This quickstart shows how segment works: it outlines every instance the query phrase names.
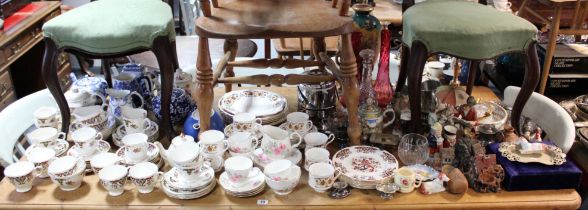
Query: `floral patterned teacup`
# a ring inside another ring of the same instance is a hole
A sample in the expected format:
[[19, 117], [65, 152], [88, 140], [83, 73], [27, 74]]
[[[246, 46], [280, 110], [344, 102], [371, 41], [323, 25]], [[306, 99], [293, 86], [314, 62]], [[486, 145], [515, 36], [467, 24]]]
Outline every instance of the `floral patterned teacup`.
[[230, 153], [234, 153], [238, 154], [251, 152], [259, 145], [259, 141], [255, 136], [248, 132], [234, 132], [233, 135], [228, 138], [229, 148]]
[[62, 178], [67, 177], [73, 175], [76, 171], [78, 162], [79, 159], [75, 157], [71, 156], [63, 156], [65, 157], [60, 157], [51, 162], [48, 168], [48, 173], [53, 177]]
[[284, 159], [279, 159], [281, 160], [276, 160], [272, 162], [265, 166], [264, 170], [264, 174], [271, 179], [275, 181], [277, 181], [286, 180], [290, 178], [292, 174], [292, 169], [294, 165], [293, 165], [291, 161]]
[[316, 147], [326, 148], [327, 145], [333, 142], [335, 138], [334, 134], [329, 134], [328, 136], [325, 134], [318, 132], [312, 132], [305, 135], [304, 136], [304, 141], [306, 145], [305, 148], [306, 152], [309, 149]]
[[147, 150], [149, 145], [147, 139], [148, 141], [148, 137], [146, 134], [140, 133], [135, 133], [133, 134], [129, 134], [123, 137], [122, 141], [126, 148], [126, 156], [133, 161], [138, 162], [144, 161], [147, 157]]
[[206, 154], [220, 154], [225, 152], [228, 148], [228, 142], [229, 141], [225, 140], [225, 136], [222, 132], [215, 130], [207, 130], [209, 131], [202, 132], [200, 135], [200, 142], [199, 142], [203, 148], [202, 151]]
[[234, 184], [243, 184], [249, 177], [253, 177], [258, 175], [250, 172], [259, 172], [259, 170], [253, 170], [253, 163], [251, 159], [245, 157], [239, 156], [231, 157], [224, 161], [224, 166], [225, 170], [228, 175], [230, 181]]
[[256, 125], [257, 124], [261, 125], [262, 124], [262, 120], [257, 118], [254, 114], [248, 113], [238, 113], [233, 116], [233, 121], [232, 125], [234, 131], [238, 131], [245, 132], [243, 131], [251, 132], [252, 130]]
[[124, 191], [124, 186], [127, 180], [128, 168], [124, 166], [120, 165], [111, 165], [103, 168], [98, 174], [99, 178], [100, 178], [100, 182], [105, 189], [107, 189], [110, 196], [117, 196], [121, 195]]
[[42, 127], [44, 128], [39, 128], [27, 134], [27, 138], [33, 142], [43, 147], [48, 147], [52, 148], [57, 143], [57, 139], [65, 139], [66, 134], [52, 127]]
[[163, 177], [163, 172], [159, 172], [157, 167], [154, 163], [148, 162], [142, 162], [131, 167], [129, 171], [129, 176], [133, 183], [137, 188], [140, 193], [148, 193], [152, 192], [156, 184], [160, 182]]
[[335, 169], [331, 164], [327, 163], [314, 163], [309, 168], [309, 177], [308, 182], [311, 187], [317, 192], [324, 192], [330, 188], [331, 188], [334, 183], [338, 178], [341, 174], [340, 171]]
[[304, 167], [308, 172], [310, 166], [316, 163], [327, 163], [331, 164], [332, 163], [330, 159], [329, 158], [330, 154], [329, 151], [323, 148], [311, 148], [305, 152], [305, 156]]
[[4, 174], [8, 179], [15, 187], [16, 192], [25, 192], [29, 191], [32, 187], [32, 182], [34, 178], [37, 174], [36, 173], [35, 167], [33, 163], [26, 161], [20, 161], [15, 163], [14, 163], [5, 168]]
[[395, 171], [394, 182], [395, 183], [400, 186], [400, 192], [403, 193], [407, 193], [411, 192], [416, 188], [420, 187], [421, 183], [421, 181], [416, 179], [416, 173], [410, 169], [405, 167], [401, 167]]
[[78, 189], [81, 185], [83, 181], [83, 177], [85, 176], [86, 165], [85, 161], [81, 159], [75, 158], [76, 163], [72, 173], [66, 176], [61, 176], [58, 174], [52, 173], [54, 167], [60, 164], [65, 162], [61, 161], [57, 161], [61, 158], [58, 158], [50, 164], [48, 171], [49, 175], [54, 183], [58, 185], [61, 190], [66, 191], [72, 191]]
[[83, 156], [91, 155], [92, 154], [96, 151], [97, 147], [97, 140], [102, 140], [103, 137], [102, 134], [95, 130], [94, 128], [90, 127], [83, 127], [81, 128], [76, 130], [72, 132], [71, 136], [74, 142], [77, 147], [78, 152]]
[[290, 176], [289, 176], [285, 179], [276, 180], [271, 178], [269, 178], [266, 173], [265, 180], [268, 186], [273, 190], [275, 194], [280, 195], [286, 195], [292, 192], [296, 187], [299, 182], [301, 175], [301, 171], [300, 167], [293, 165], [292, 165], [290, 169]]
[[141, 133], [145, 133], [146, 130], [149, 130], [153, 126], [151, 122], [147, 117], [147, 111], [141, 108], [134, 108], [126, 106], [121, 106], [121, 115], [123, 123], [125, 127], [126, 134]]
[[33, 114], [35, 118], [35, 125], [40, 128], [41, 127], [56, 127], [57, 124], [60, 118], [59, 111], [57, 108], [53, 107], [40, 107], [40, 108], [36, 110]]
[[286, 118], [287, 120], [288, 126], [287, 126], [290, 131], [301, 132], [306, 132], [310, 130], [311, 129], [313, 125], [312, 121], [309, 120], [309, 115], [305, 113], [301, 112], [293, 112], [289, 114], [288, 114]]
[[[284, 159], [292, 154], [293, 148], [296, 148], [302, 141], [302, 139], [298, 133], [294, 133], [290, 134], [286, 131], [274, 126], [266, 125], [262, 127], [263, 137], [261, 144], [261, 147], [265, 155], [272, 159]], [[295, 139], [297, 142], [292, 145], [291, 139]]]
[[101, 153], [97, 154], [90, 159], [90, 164], [92, 169], [95, 174], [99, 174], [99, 171], [104, 168], [108, 166], [118, 164], [122, 162], [122, 158], [113, 153], [107, 152], [103, 152], [105, 153]]
[[38, 176], [41, 178], [47, 178], [48, 176], [48, 167], [51, 161], [52, 162], [55, 158], [55, 150], [47, 148], [35, 148], [27, 155], [27, 159], [34, 164], [39, 174]]

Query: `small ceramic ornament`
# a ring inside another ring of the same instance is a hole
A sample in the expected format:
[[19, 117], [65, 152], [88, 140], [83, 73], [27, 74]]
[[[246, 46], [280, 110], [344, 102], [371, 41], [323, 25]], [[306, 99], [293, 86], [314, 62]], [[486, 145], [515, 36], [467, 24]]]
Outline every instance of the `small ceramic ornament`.
[[431, 181], [425, 182], [423, 182], [419, 189], [419, 192], [423, 194], [428, 195], [436, 193], [443, 192], [446, 190], [444, 186], [444, 182], [448, 182], [449, 178], [443, 173], [439, 173], [439, 176], [435, 179]]

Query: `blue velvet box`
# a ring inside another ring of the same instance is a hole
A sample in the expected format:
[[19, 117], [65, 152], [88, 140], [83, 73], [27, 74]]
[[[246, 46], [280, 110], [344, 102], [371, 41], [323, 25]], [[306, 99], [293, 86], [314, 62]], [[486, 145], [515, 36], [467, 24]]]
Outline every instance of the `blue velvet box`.
[[502, 184], [505, 189], [509, 191], [536, 190], [562, 189], [577, 188], [581, 181], [582, 172], [569, 157], [564, 164], [557, 166], [551, 166], [538, 163], [528, 163], [512, 162], [502, 156], [498, 150], [499, 143], [496, 143], [488, 145], [488, 151], [496, 155], [497, 162], [504, 168], [505, 174], [505, 178]]

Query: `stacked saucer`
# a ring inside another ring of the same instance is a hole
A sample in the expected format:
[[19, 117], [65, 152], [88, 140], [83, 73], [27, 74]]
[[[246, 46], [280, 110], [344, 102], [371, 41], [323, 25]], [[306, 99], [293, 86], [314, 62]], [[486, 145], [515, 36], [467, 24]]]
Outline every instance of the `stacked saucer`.
[[[120, 125], [112, 135], [112, 139], [114, 144], [120, 147], [124, 146], [123, 142], [122, 144], [122, 139], [127, 133], [126, 129], [124, 125]], [[158, 125], [154, 122], [150, 120], [152, 126], [149, 129], [145, 130], [145, 134], [149, 137], [147, 142], [154, 142], [158, 140], [159, 138], [159, 129]]]
[[237, 90], [224, 94], [218, 103], [219, 112], [224, 119], [226, 123], [231, 123], [233, 116], [237, 113], [241, 113], [246, 112], [254, 114], [256, 118], [261, 119], [263, 124], [275, 125], [279, 125], [285, 120], [288, 109], [286, 98], [276, 93], [264, 90]]
[[249, 173], [251, 174], [247, 180], [241, 183], [236, 183], [230, 180], [226, 171], [222, 173], [219, 178], [219, 182], [226, 194], [231, 196], [244, 198], [247, 197], [251, 197], [256, 195], [264, 191], [265, 187], [265, 182], [264, 175], [259, 168], [255, 168]]
[[91, 154], [87, 155], [83, 155], [78, 146], [78, 145], [74, 144], [67, 152], [67, 156], [72, 156], [84, 160], [86, 164], [86, 172], [91, 172], [92, 170], [90, 162], [91, 159], [98, 154], [108, 152], [110, 149], [110, 144], [107, 142], [103, 140], [96, 140], [96, 147], [95, 151]]
[[174, 167], [169, 171], [165, 173], [163, 178], [161, 184], [163, 190], [166, 195], [172, 198], [181, 199], [194, 199], [202, 197], [208, 194], [213, 191], [216, 185], [216, 180], [214, 177], [214, 170], [210, 166], [205, 164], [199, 170], [195, 169], [191, 173], [197, 173], [196, 176], [191, 176], [188, 178], [183, 174], [187, 171]]
[[145, 159], [140, 161], [135, 161], [130, 159], [128, 155], [125, 153], [127, 153], [129, 149], [128, 147], [123, 145], [123, 146], [118, 149], [115, 154], [119, 157], [120, 157], [122, 161], [121, 161], [123, 165], [128, 166], [132, 166], [139, 163], [144, 162], [151, 162], [155, 164], [160, 168], [162, 167], [164, 162], [163, 160], [159, 155], [159, 149], [155, 144], [151, 143], [149, 143], [147, 147], [147, 154]]

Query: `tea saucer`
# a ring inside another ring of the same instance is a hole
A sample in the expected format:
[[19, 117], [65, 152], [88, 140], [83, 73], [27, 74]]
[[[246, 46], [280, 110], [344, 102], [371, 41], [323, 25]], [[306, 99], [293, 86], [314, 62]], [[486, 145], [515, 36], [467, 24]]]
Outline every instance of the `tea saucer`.
[[184, 180], [180, 177], [182, 176], [180, 171], [178, 171], [182, 169], [173, 168], [164, 174], [163, 182], [162, 183], [172, 190], [176, 192], [191, 192], [199, 190], [205, 187], [215, 178], [213, 168], [207, 165], [203, 165], [199, 172], [195, 172], [199, 174], [195, 179]]
[[149, 143], [147, 151], [147, 156], [144, 160], [138, 161], [134, 161], [129, 159], [126, 155], [127, 146], [123, 146], [118, 149], [115, 154], [123, 159], [122, 163], [127, 166], [137, 164], [137, 163], [149, 161], [150, 162], [158, 162], [157, 158], [159, 157], [159, 151], [158, 147], [154, 144], [153, 143]]
[[233, 194], [238, 194], [245, 193], [257, 190], [260, 186], [265, 184], [264, 174], [259, 168], [255, 167], [250, 171], [248, 179], [241, 183], [236, 183], [230, 180], [227, 172], [223, 172], [219, 177], [219, 183], [224, 190], [232, 193]]
[[207, 185], [204, 188], [195, 190], [185, 191], [178, 191], [172, 187], [168, 186], [164, 184], [163, 179], [162, 182], [162, 189], [167, 196], [171, 198], [186, 200], [189, 199], [196, 199], [207, 195], [215, 189], [216, 184], [216, 180], [212, 178], [212, 181]]
[[110, 144], [107, 142], [103, 140], [97, 140], [97, 147], [94, 153], [89, 155], [83, 155], [79, 154], [79, 146], [74, 144], [68, 151], [67, 154], [69, 156], [79, 157], [83, 159], [84, 161], [89, 162], [91, 158], [100, 153], [107, 152], [110, 150]]
[[[50, 149], [53, 149], [54, 150], [57, 157], [60, 157], [64, 155], [67, 151], [69, 147], [69, 143], [65, 140], [61, 139], [57, 139], [56, 142], [56, 144]], [[33, 149], [38, 148], [45, 148], [39, 144], [35, 143], [30, 146], [25, 150], [25, 155], [26, 153], [28, 157], [28, 155]]]
[[[252, 159], [255, 164], [256, 165], [262, 169], [268, 164], [273, 161], [278, 159], [272, 159], [268, 156], [264, 154], [262, 149], [258, 147], [253, 153], [253, 157]], [[284, 158], [292, 162], [292, 164], [297, 165], [301, 162], [302, 158], [302, 153], [299, 149], [294, 149], [292, 153], [288, 157]]]
[[[124, 125], [120, 125], [112, 135], [113, 142], [116, 146], [121, 147], [125, 145], [122, 142], [122, 138], [126, 135], [126, 131]], [[145, 134], [148, 136], [148, 142], [154, 142], [159, 139], [159, 128], [157, 124], [152, 121], [154, 129], [148, 130], [149, 131]]]
[[[224, 132], [225, 136], [230, 137], [234, 131], [232, 130], [234, 129], [231, 123], [225, 127]], [[259, 130], [255, 130], [255, 134], [257, 138], [257, 139], [261, 139], [263, 137], [263, 133]], [[261, 126], [260, 124], [256, 123], [255, 126], [256, 128], [260, 128]]]

